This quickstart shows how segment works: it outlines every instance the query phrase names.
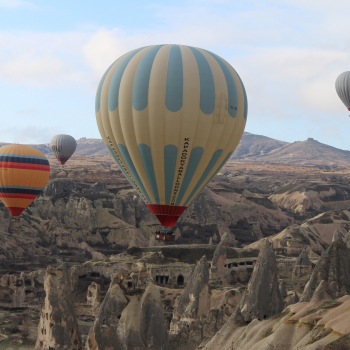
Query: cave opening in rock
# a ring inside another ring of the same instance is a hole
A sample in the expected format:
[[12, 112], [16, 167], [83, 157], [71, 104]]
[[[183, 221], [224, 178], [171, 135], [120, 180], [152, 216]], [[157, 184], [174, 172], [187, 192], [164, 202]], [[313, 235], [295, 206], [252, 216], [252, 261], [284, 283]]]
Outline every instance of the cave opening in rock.
[[179, 275], [177, 279], [177, 283], [179, 286], [184, 284], [184, 277], [181, 275]]

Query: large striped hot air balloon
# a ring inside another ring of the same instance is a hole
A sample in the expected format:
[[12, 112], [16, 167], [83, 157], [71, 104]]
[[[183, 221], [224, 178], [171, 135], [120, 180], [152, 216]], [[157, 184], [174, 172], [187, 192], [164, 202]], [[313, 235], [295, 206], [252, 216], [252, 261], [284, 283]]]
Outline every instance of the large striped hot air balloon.
[[180, 45], [156, 45], [134, 50], [117, 59], [104, 74], [97, 89], [96, 102], [96, 114], [97, 122], [103, 141], [117, 163], [153, 214], [157, 216], [162, 225], [172, 227], [186, 208], [227, 161], [234, 151], [242, 136], [247, 119], [247, 98], [242, 81], [230, 64], [218, 56], [206, 50]]
[[48, 161], [42, 152], [30, 146], [14, 144], [4, 146], [0, 148], [0, 199], [8, 209], [12, 216], [19, 216], [32, 202], [40, 193], [47, 183], [50, 173], [50, 166]]
[[50, 148], [61, 165], [63, 168], [63, 166], [73, 154], [75, 152], [76, 146], [76, 141], [72, 136], [64, 134], [58, 134], [53, 137], [50, 142]]

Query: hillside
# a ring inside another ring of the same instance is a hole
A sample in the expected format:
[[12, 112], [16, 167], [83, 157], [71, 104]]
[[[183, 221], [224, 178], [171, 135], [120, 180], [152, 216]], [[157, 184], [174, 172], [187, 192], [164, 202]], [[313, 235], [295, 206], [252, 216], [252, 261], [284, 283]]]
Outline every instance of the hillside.
[[264, 136], [256, 135], [245, 133], [240, 143], [230, 160], [237, 161], [262, 162], [269, 163], [279, 163], [291, 165], [296, 165], [296, 164], [317, 166], [327, 168], [327, 167], [350, 166], [350, 151], [341, 150], [331, 146], [322, 143], [310, 138], [305, 141], [297, 141], [293, 143], [289, 143], [272, 139]]
[[[290, 143], [273, 139], [265, 136], [252, 134], [245, 132], [236, 150], [230, 159], [232, 161], [254, 162], [265, 163], [277, 163], [289, 165], [298, 165], [315, 166], [326, 169], [335, 168], [339, 166], [350, 166], [350, 151], [342, 150], [322, 143], [310, 138], [305, 141], [298, 141]], [[101, 139], [92, 139], [82, 138], [77, 140], [77, 148], [74, 156], [109, 156], [107, 149]], [[48, 144], [43, 144], [31, 145], [47, 155], [52, 155]], [[0, 143], [1, 147], [7, 143]]]

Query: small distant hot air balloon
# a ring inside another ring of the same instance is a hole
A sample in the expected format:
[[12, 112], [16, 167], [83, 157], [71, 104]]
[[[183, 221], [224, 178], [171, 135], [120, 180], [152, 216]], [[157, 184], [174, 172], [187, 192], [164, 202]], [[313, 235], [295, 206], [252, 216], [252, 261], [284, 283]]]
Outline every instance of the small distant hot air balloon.
[[52, 152], [53, 152], [57, 159], [60, 163], [62, 167], [74, 153], [76, 148], [76, 141], [72, 136], [63, 134], [60, 134], [53, 137], [50, 142], [50, 147]]
[[19, 216], [32, 202], [41, 192], [44, 188], [48, 180], [50, 173], [50, 166], [48, 160], [42, 152], [30, 146], [14, 144], [4, 146], [0, 148], [0, 199], [10, 212], [12, 216]]
[[172, 227], [191, 202], [224, 165], [230, 157], [238, 144], [244, 131], [247, 115], [247, 96], [241, 79], [229, 63], [215, 54], [205, 50], [193, 47], [180, 45], [155, 45], [134, 50], [124, 55], [114, 62], [104, 74], [97, 89], [95, 109], [98, 127], [105, 145], [125, 175], [151, 211], [159, 220], [163, 226]]
[[350, 112], [350, 71], [346, 71], [339, 75], [337, 79], [336, 80], [335, 85], [336, 91], [339, 97], [344, 104], [348, 109]]

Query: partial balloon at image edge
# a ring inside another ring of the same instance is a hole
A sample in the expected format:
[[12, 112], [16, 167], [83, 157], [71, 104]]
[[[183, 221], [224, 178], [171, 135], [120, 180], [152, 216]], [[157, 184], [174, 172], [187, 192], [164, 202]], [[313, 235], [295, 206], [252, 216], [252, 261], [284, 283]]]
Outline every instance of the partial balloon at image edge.
[[[45, 187], [50, 175], [50, 166], [48, 160], [42, 152], [33, 147], [26, 145], [13, 144], [4, 146], [0, 148], [0, 199], [7, 208], [13, 217], [19, 217], [24, 210], [29, 206], [42, 191]], [[7, 176], [3, 176], [5, 171]], [[40, 175], [38, 177], [38, 170]]]

